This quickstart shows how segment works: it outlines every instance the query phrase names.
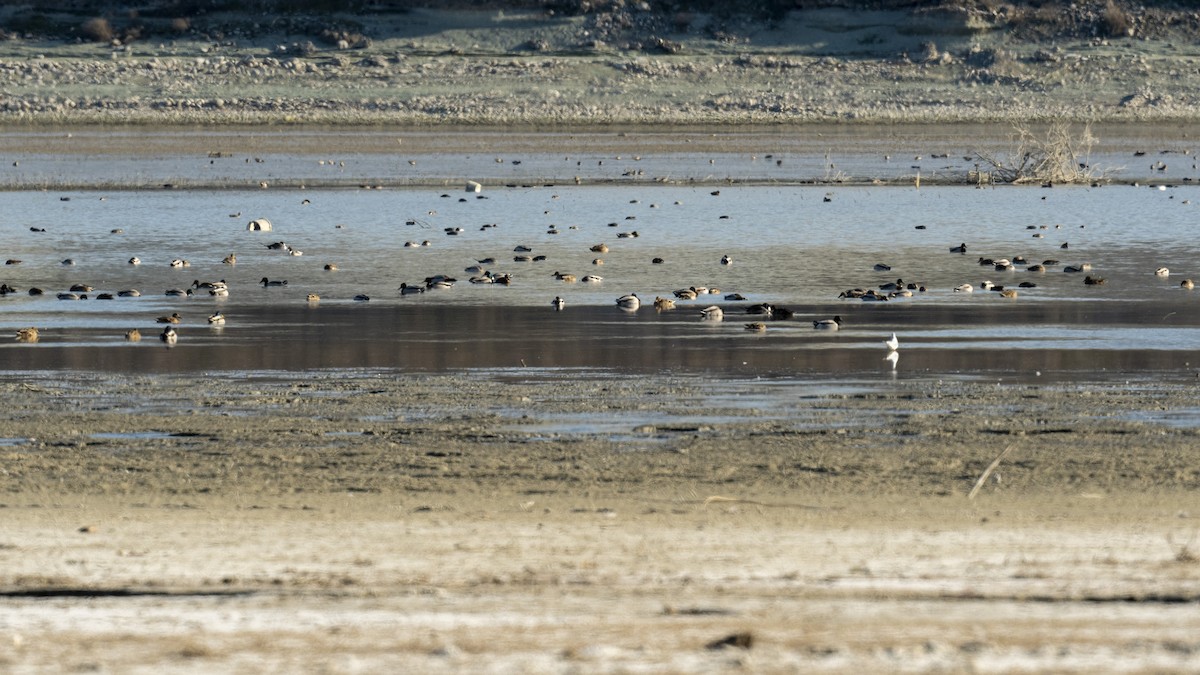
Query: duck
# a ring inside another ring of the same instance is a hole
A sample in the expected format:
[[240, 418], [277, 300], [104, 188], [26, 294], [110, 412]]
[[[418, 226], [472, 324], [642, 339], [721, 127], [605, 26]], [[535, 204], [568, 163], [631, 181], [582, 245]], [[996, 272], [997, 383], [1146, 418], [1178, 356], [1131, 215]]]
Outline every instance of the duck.
[[405, 281], [397, 290], [403, 295], [417, 294], [425, 292], [425, 288], [421, 286], [414, 286], [408, 285]]
[[603, 281], [603, 277], [596, 275], [589, 275], [582, 277], [581, 281], [585, 283], [598, 283]]
[[684, 300], [694, 300], [698, 296], [697, 292], [694, 288], [683, 289], [677, 290], [673, 292], [676, 298]]
[[19, 328], [15, 335], [15, 339], [19, 342], [33, 343], [38, 341], [39, 337], [39, 330], [35, 327]]
[[166, 296], [177, 297], [185, 296], [190, 297], [194, 295], [192, 288], [184, 289], [172, 288], [174, 289], [168, 289], [165, 293]]
[[873, 266], [874, 271], [891, 271], [892, 267], [890, 265], [879, 263]]
[[1026, 268], [1028, 272], [1039, 273], [1044, 273], [1046, 269], [1044, 265], [1040, 264], [1035, 264], [1029, 266]]
[[222, 259], [222, 263], [228, 265], [235, 265], [237, 261], [237, 258], [235, 254], [231, 253]]
[[719, 307], [715, 305], [712, 305], [701, 310], [701, 319], [707, 321], [723, 321], [723, 310]]
[[880, 291], [881, 290], [889, 291], [894, 290], [900, 290], [905, 288], [905, 284], [902, 279], [898, 278], [895, 282], [891, 282], [883, 284], [878, 287]]
[[899, 341], [897, 336], [895, 332], [893, 332], [890, 338], [884, 341], [885, 346], [887, 347], [889, 351], [897, 351], [899, 347]]
[[170, 267], [175, 268], [183, 268], [190, 267], [190, 263], [186, 260], [177, 258], [172, 260], [169, 264]]
[[358, 294], [353, 297], [353, 301], [360, 302], [366, 302], [370, 301], [370, 297], [365, 294]]
[[309, 303], [318, 303], [320, 300], [320, 296], [315, 293], [308, 293], [305, 300]]
[[226, 319], [224, 315], [220, 312], [216, 312], [208, 317], [208, 323], [211, 325], [223, 325], [226, 323]]
[[76, 261], [72, 258], [63, 259], [60, 264], [64, 266], [76, 266]]
[[1192, 290], [1195, 285], [1192, 279], [1189, 278], [1182, 281], [1180, 285], [1182, 289], [1188, 290]]
[[720, 264], [725, 265], [732, 265], [733, 259], [728, 255], [723, 255], [720, 261]]
[[1084, 280], [1084, 285], [1102, 285], [1106, 283], [1106, 279], [1102, 277], [1095, 277], [1091, 275], [1087, 275]]
[[731, 293], [725, 295], [724, 298], [727, 301], [742, 301], [746, 300], [746, 297], [739, 293]]
[[973, 293], [974, 287], [969, 283], [964, 283], [953, 288], [954, 292], [969, 293]]
[[178, 338], [176, 330], [171, 326], [167, 326], [160, 335], [160, 340], [168, 345], [172, 345], [176, 343]]
[[87, 293], [92, 291], [95, 289], [91, 286], [86, 284], [73, 284], [69, 290], [74, 293]]
[[192, 288], [198, 290], [208, 290], [223, 289], [227, 288], [227, 284], [224, 279], [216, 282], [202, 282], [197, 279], [193, 281]]
[[114, 295], [107, 292], [103, 292], [95, 296], [95, 299], [100, 300], [114, 300]]
[[654, 302], [654, 306], [656, 310], [663, 311], [672, 310], [676, 308], [676, 304], [674, 299], [656, 296]]
[[771, 304], [765, 303], [761, 303], [752, 305], [746, 308], [746, 313], [751, 314], [771, 316], [773, 314], [774, 308]]
[[132, 342], [137, 342], [141, 340], [141, 331], [135, 328], [127, 331], [124, 335], [124, 340]]
[[60, 300], [87, 300], [87, 294], [77, 294], [73, 292], [59, 292], [56, 297]]
[[839, 330], [842, 322], [841, 316], [836, 316], [831, 319], [815, 320], [813, 322], [814, 329], [823, 330]]
[[605, 244], [601, 243], [601, 244], [594, 245], [588, 249], [592, 252], [603, 253], [609, 253], [609, 247]]
[[1156, 269], [1155, 274], [1157, 276], [1164, 277], [1169, 276], [1170, 272], [1168, 267], [1160, 267]]
[[289, 283], [285, 280], [270, 280], [266, 277], [263, 277], [259, 283], [264, 287], [276, 287], [285, 286]]
[[760, 322], [745, 323], [744, 326], [745, 330], [759, 332], [763, 332], [767, 330], [767, 324]]
[[556, 296], [551, 302], [552, 307], [553, 306], [556, 311], [561, 311], [565, 309], [565, 300], [560, 296]]
[[220, 287], [218, 288], [214, 288], [209, 290], [210, 296], [219, 297], [226, 297], [230, 294], [228, 288], [224, 287]]
[[156, 323], [169, 324], [177, 324], [181, 323], [182, 317], [177, 313], [173, 313], [168, 316], [161, 316], [156, 319]]
[[136, 257], [132, 257], [128, 259], [128, 264], [133, 265], [138, 265], [142, 264], [140, 258]]
[[1012, 299], [1018, 297], [1018, 291], [1011, 289], [1007, 289], [1000, 292], [1001, 297]]
[[574, 274], [563, 273], [556, 271], [551, 275], [557, 279], [562, 281], [566, 283], [575, 283], [577, 279]]
[[640, 306], [640, 299], [634, 292], [620, 297], [616, 301], [617, 306], [623, 309], [632, 310], [637, 310]]
[[1091, 265], [1087, 263], [1085, 263], [1078, 265], [1069, 265], [1064, 268], [1064, 272], [1069, 273], [1078, 273], [1089, 270], [1091, 269]]
[[444, 290], [452, 288], [455, 282], [453, 279], [443, 278], [436, 278], [426, 282], [426, 288], [430, 290]]
[[337, 264], [330, 263], [325, 265], [323, 269], [326, 271], [338, 271], [339, 268]]
[[956, 253], [965, 254], [967, 251], [967, 246], [964, 242], [957, 246], [953, 247], [949, 249], [951, 253]]

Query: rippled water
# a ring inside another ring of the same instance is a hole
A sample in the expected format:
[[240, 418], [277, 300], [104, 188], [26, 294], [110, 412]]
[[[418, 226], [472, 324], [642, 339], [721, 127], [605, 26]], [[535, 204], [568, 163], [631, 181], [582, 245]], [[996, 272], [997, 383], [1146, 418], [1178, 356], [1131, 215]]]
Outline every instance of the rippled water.
[[[439, 188], [14, 190], [4, 194], [5, 257], [23, 262], [0, 268], [0, 280], [20, 291], [0, 299], [2, 330], [32, 325], [42, 330], [39, 344], [0, 344], [0, 368], [71, 367], [114, 369], [372, 367], [445, 368], [544, 366], [707, 369], [741, 373], [893, 371], [881, 342], [894, 331], [902, 337], [900, 372], [1024, 374], [1085, 371], [1190, 370], [1200, 345], [1199, 292], [1180, 289], [1183, 277], [1199, 277], [1195, 185], [1017, 188], [732, 184], [703, 175], [677, 185], [634, 176], [608, 183], [576, 185], [554, 151], [525, 152], [520, 164], [500, 162]], [[876, 304], [837, 298], [845, 289], [874, 287], [897, 278], [926, 287], [913, 296]], [[765, 335], [744, 331], [744, 307], [760, 301], [786, 306], [797, 312], [792, 320], [771, 322]], [[722, 290], [659, 314], [649, 307], [652, 299], [694, 285]], [[170, 298], [164, 291], [221, 278], [229, 283], [230, 297]], [[1056, 261], [1042, 274], [980, 266], [980, 256]], [[459, 279], [452, 289], [402, 297], [397, 287], [440, 273]], [[954, 286], [986, 280], [1014, 288], [1021, 280], [1037, 283], [1010, 300], [991, 292], [957, 293]], [[177, 348], [161, 350], [155, 317], [173, 312], [184, 315]], [[487, 257], [486, 269], [514, 276], [509, 286], [470, 284], [468, 267]], [[528, 163], [554, 180], [543, 183], [513, 182], [510, 168]], [[1087, 262], [1106, 284], [1090, 287], [1063, 266]], [[54, 296], [77, 282], [95, 286], [87, 301], [61, 301]], [[613, 299], [632, 291], [646, 302], [637, 314], [618, 311]], [[699, 321], [699, 307], [722, 304], [727, 320], [716, 325]], [[812, 331], [811, 320], [838, 315], [844, 330], [830, 333]], [[137, 287], [143, 297], [100, 301], [94, 295]], [[273, 232], [247, 232], [247, 221], [263, 216], [275, 223]], [[596, 283], [559, 281], [553, 272], [604, 277]], [[516, 246], [526, 246], [545, 261], [515, 262]], [[147, 337], [139, 346], [124, 342], [124, 331], [137, 326]], [[218, 309], [228, 317], [225, 328], [210, 328], [205, 318]], [[304, 254], [296, 256], [266, 248], [279, 240]], [[485, 183], [479, 194], [462, 189], [467, 177]], [[680, 154], [680, 163], [695, 173], [699, 158]], [[287, 286], [263, 288], [261, 278], [287, 280]], [[556, 294], [568, 303], [563, 313], [549, 307]], [[311, 156], [295, 156], [289, 161], [311, 167]], [[176, 257], [191, 262], [185, 269], [168, 266]], [[35, 285], [48, 293], [37, 298], [24, 292]], [[91, 163], [96, 184], [107, 178]], [[968, 254], [949, 252], [966, 242]], [[237, 265], [220, 262], [234, 252]], [[723, 300], [736, 291], [745, 301]]]

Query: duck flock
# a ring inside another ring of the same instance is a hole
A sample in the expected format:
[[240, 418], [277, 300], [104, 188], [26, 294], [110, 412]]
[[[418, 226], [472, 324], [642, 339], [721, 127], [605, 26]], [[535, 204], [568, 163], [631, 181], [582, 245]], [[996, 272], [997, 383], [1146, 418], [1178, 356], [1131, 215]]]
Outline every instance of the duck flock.
[[[583, 273], [522, 265], [526, 263], [544, 263], [553, 258], [564, 264], [561, 247], [553, 249], [560, 255], [540, 253], [529, 243], [508, 242], [509, 248], [500, 249], [492, 240], [493, 256], [472, 258], [462, 269], [433, 271], [422, 278], [399, 279], [331, 299], [366, 303], [381, 296], [390, 300], [449, 291], [464, 282], [476, 286], [511, 286], [535, 277], [600, 289], [606, 278], [594, 272]], [[736, 317], [746, 331], [761, 333], [778, 323], [797, 319], [794, 310], [772, 302], [752, 302], [744, 295], [696, 282], [647, 293], [636, 291], [620, 294], [612, 302], [619, 311], [691, 312], [698, 322], [718, 323]], [[986, 277], [932, 290], [958, 294], [989, 292], [1014, 300], [1024, 289], [1036, 289], [1048, 273], [1059, 271], [1067, 275], [1078, 274], [1085, 286], [1103, 286], [1107, 279], [1094, 273], [1090, 262], [1064, 264], [1055, 258], [1030, 260], [1020, 254], [1009, 257], [978, 256], [974, 246], [964, 242], [939, 250], [965, 262], [973, 258]], [[190, 284], [143, 292], [135, 287], [105, 289], [91, 283], [73, 283], [64, 288], [18, 287], [0, 283], [0, 296], [16, 294], [50, 295], [62, 301], [101, 301], [148, 296], [189, 299], [204, 295], [220, 302], [249, 283], [241, 274], [242, 280], [234, 283], [223, 278], [194, 278]], [[840, 302], [878, 303], [919, 297], [931, 290], [927, 283], [900, 278], [848, 288], [836, 295]], [[305, 277], [292, 281], [274, 276], [278, 265], [256, 283], [263, 289], [303, 289], [303, 302], [316, 307], [323, 299], [311, 270], [337, 274], [344, 267], [338, 263], [321, 261], [303, 267]], [[128, 268], [151, 284], [162, 277], [153, 271], [168, 267], [176, 279], [181, 271], [189, 271], [193, 264], [186, 257], [155, 258], [127, 257]], [[239, 240], [228, 247], [256, 247], [255, 261], [263, 251], [290, 259], [302, 258], [305, 252], [282, 240], [268, 241], [259, 238]], [[177, 310], [154, 317], [160, 340], [169, 346], [179, 342], [183, 315]], [[611, 249], [608, 243], [578, 243], [575, 258], [589, 258], [592, 269], [600, 272]], [[804, 317], [801, 325], [819, 331], [838, 331], [846, 324], [842, 315], [827, 317]], [[232, 270], [240, 264], [237, 251], [198, 264], [205, 269], [224, 266]], [[229, 318], [218, 308], [207, 313], [206, 326], [218, 330], [238, 317]], [[736, 269], [734, 254], [717, 252], [710, 261], [714, 269]], [[251, 233], [274, 232], [271, 220], [255, 217], [244, 228]], [[556, 312], [566, 311], [571, 295], [559, 292], [545, 301]], [[37, 342], [44, 332], [32, 326], [19, 330], [14, 337], [21, 342]], [[638, 240], [642, 235], [636, 229], [614, 229], [609, 240]], [[404, 250], [437, 247], [432, 239], [411, 239], [403, 243]], [[468, 238], [467, 228], [454, 226], [441, 228], [444, 237]], [[878, 262], [868, 268], [876, 276], [893, 271], [890, 262]], [[123, 333], [124, 339], [135, 343], [142, 338], [142, 328], [130, 328]], [[1028, 226], [1034, 239], [1043, 239], [1049, 226]], [[900, 343], [894, 333], [885, 343], [890, 356], [897, 351]], [[666, 266], [664, 257], [645, 254], [649, 266]], [[546, 234], [554, 235], [579, 228], [549, 225]], [[63, 270], [75, 268], [79, 260], [65, 257], [59, 264]], [[1161, 279], [1172, 274], [1165, 266], [1153, 271]], [[1191, 279], [1185, 279], [1178, 285], [1186, 290], [1195, 287]], [[487, 231], [500, 227], [495, 223], [485, 223], [478, 230]], [[6, 266], [22, 266], [21, 259], [7, 259]], [[479, 192], [478, 184], [468, 184], [468, 191]], [[46, 228], [30, 227], [31, 232], [44, 233]], [[424, 225], [410, 218], [404, 225]], [[628, 284], [628, 273], [616, 277]], [[506, 265], [517, 271], [497, 271]], [[594, 293], [584, 301], [594, 305]], [[1070, 246], [1064, 242], [1058, 248], [1066, 251]], [[607, 227], [620, 228], [614, 221]]]

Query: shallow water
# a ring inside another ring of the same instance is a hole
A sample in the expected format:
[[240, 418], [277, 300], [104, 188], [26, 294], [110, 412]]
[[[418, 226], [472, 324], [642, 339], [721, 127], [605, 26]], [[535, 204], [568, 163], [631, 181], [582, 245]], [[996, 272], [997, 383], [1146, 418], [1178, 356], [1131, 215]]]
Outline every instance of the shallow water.
[[[0, 228], [9, 244], [0, 280], [19, 290], [0, 299], [0, 330], [38, 326], [39, 344], [0, 344], [0, 369], [231, 370], [384, 367], [419, 369], [514, 367], [697, 370], [743, 375], [873, 373], [883, 377], [948, 374], [1038, 378], [1073, 373], [1194, 372], [1200, 343], [1199, 292], [1180, 289], [1181, 278], [1200, 275], [1194, 236], [1196, 185], [1006, 188], [729, 184], [699, 174], [692, 155], [678, 153], [684, 185], [638, 180], [576, 185], [561, 167], [546, 171], [557, 184], [504, 183], [512, 167], [561, 163], [558, 153], [525, 149], [520, 165], [493, 161], [481, 193], [463, 191], [464, 179], [440, 188], [14, 190], [8, 193]], [[837, 298], [847, 288], [871, 288], [899, 278], [926, 289], [882, 304]], [[763, 302], [790, 307], [796, 315], [759, 333], [745, 331], [747, 305]], [[650, 308], [653, 298], [695, 285], [721, 289], [665, 313]], [[219, 279], [229, 282], [230, 297], [168, 298], [166, 290]], [[1056, 260], [1043, 274], [979, 265], [980, 256]], [[397, 289], [440, 273], [459, 279], [452, 289], [402, 297]], [[486, 269], [514, 276], [511, 286], [470, 284], [468, 267], [487, 257]], [[163, 350], [155, 317], [182, 313], [179, 346]], [[985, 280], [1011, 287], [1033, 281], [1013, 300], [977, 288]], [[62, 301], [54, 296], [77, 282], [95, 287], [86, 301]], [[1064, 266], [1084, 263], [1107, 283], [1090, 287]], [[885, 362], [883, 340], [894, 331], [902, 337], [899, 362]], [[614, 298], [636, 292], [644, 303], [636, 314], [616, 309]], [[811, 321], [838, 315], [845, 320], [840, 332], [813, 331]], [[699, 309], [714, 303], [726, 309], [723, 323], [701, 322]], [[143, 297], [99, 301], [95, 294], [137, 287]], [[246, 223], [263, 216], [275, 223], [273, 232], [248, 232]], [[604, 277], [593, 283], [559, 281], [553, 272]], [[515, 247], [525, 246], [545, 261], [517, 262]], [[225, 327], [209, 327], [207, 315], [219, 310], [228, 317]], [[113, 178], [86, 161], [94, 185]], [[304, 255], [269, 250], [266, 244], [283, 241]], [[135, 326], [145, 335], [138, 345], [122, 339]], [[163, 168], [143, 158], [143, 170], [161, 177]], [[263, 277], [288, 281], [286, 287], [262, 287]], [[466, 155], [450, 153], [442, 166], [468, 161]], [[565, 312], [549, 307], [556, 294], [566, 300]], [[964, 282], [977, 287], [973, 294], [953, 291]], [[176, 257], [191, 262], [185, 269], [168, 266]], [[25, 293], [33, 285], [48, 291], [38, 298]], [[234, 266], [220, 263], [229, 252], [238, 255]], [[290, 160], [312, 164], [312, 156], [297, 154]], [[966, 242], [968, 254], [949, 252]], [[723, 299], [736, 291], [745, 301]]]

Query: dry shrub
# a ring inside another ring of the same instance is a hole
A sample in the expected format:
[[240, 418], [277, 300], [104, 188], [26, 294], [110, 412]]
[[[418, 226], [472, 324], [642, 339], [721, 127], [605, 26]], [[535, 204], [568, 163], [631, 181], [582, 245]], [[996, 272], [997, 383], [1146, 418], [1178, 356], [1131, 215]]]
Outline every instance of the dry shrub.
[[979, 151], [974, 152], [977, 159], [991, 167], [989, 172], [992, 182], [1016, 184], [1066, 184], [1091, 182], [1100, 177], [1087, 161], [1096, 140], [1088, 123], [1079, 135], [1074, 135], [1069, 123], [1053, 123], [1042, 136], [1036, 135], [1025, 125], [1015, 125], [1014, 150], [1006, 158]]
[[80, 31], [83, 36], [91, 40], [98, 42], [108, 42], [112, 40], [114, 36], [114, 32], [111, 25], [107, 19], [100, 17], [96, 17], [87, 20], [80, 26]]
[[1129, 18], [1125, 11], [1113, 0], [1108, 0], [1101, 14], [1102, 25], [1110, 37], [1124, 37], [1132, 35], [1132, 30]]

